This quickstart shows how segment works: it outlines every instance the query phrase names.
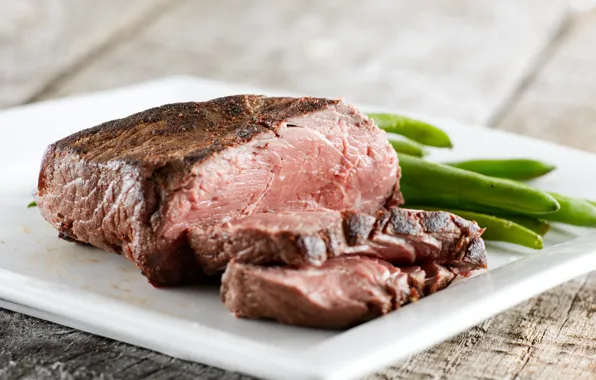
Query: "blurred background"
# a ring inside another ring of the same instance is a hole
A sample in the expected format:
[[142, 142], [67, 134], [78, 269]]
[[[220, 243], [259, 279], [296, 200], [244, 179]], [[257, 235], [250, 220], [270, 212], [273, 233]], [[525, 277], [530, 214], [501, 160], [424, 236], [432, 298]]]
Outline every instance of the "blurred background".
[[[55, 98], [127, 85], [170, 75], [184, 74], [330, 97], [342, 96], [352, 101], [416, 111], [529, 135], [596, 153], [596, 0], [427, 0], [423, 1], [401, 0], [251, 0], [0, 0], [0, 109]], [[595, 309], [596, 274], [554, 289], [461, 335], [379, 375], [374, 378], [454, 378], [494, 379], [509, 378], [548, 378], [565, 372], [567, 378], [588, 378], [596, 361], [596, 329], [590, 318]], [[178, 363], [163, 356], [130, 349], [102, 340], [69, 333], [73, 349], [87, 352], [91, 344], [107, 358], [124, 356], [134, 362], [136, 353], [147, 366], [170, 366], [171, 373], [214, 374], [203, 367]], [[9, 313], [1, 317], [14, 323], [19, 334], [50, 335], [53, 327]], [[574, 345], [553, 345], [563, 340], [561, 330], [574, 320], [577, 335]], [[0, 345], [0, 376], [17, 354]], [[32, 356], [31, 360], [52, 375], [57, 367], [52, 359]], [[121, 371], [115, 367], [102, 374], [110, 378]]]
[[[488, 1], [464, 0], [413, 1], [403, 0], [305, 0], [301, 1], [281, 0], [185, 0], [0, 0], [0, 108], [57, 97], [105, 89], [174, 74], [187, 74], [327, 96], [343, 96], [352, 101], [391, 106], [527, 133], [586, 149], [596, 149], [589, 139], [577, 141], [569, 131], [580, 131], [596, 138], [596, 129], [586, 127], [596, 116], [592, 103], [596, 96], [596, 48], [596, 13], [594, 0], [510, 0]], [[534, 125], [535, 113], [541, 113], [540, 125]], [[565, 130], [556, 127], [562, 123], [568, 125]]]

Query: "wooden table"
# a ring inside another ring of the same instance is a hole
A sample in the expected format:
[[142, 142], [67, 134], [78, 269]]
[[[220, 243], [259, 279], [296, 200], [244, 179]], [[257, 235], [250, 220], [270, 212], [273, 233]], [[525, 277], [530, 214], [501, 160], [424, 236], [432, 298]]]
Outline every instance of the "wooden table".
[[[0, 107], [4, 107], [117, 86], [173, 74], [189, 74], [329, 96], [343, 96], [351, 100], [405, 108], [521, 133], [596, 152], [596, 11], [588, 9], [593, 1], [576, 1], [574, 5], [589, 6], [578, 12], [563, 0], [510, 0], [492, 1], [458, 0], [316, 1], [214, 0], [192, 1], [162, 0], [19, 0], [0, 0]], [[564, 284], [491, 319], [447, 341], [375, 375], [369, 379], [596, 379], [596, 273]], [[176, 359], [0, 309], [0, 378], [125, 379], [243, 378], [247, 377]]]

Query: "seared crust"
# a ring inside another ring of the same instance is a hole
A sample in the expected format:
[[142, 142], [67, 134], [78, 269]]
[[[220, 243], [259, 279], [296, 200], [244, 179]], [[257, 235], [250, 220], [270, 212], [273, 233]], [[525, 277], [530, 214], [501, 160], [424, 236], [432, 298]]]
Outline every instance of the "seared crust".
[[[38, 201], [42, 215], [58, 229], [61, 237], [79, 242], [88, 243], [105, 250], [123, 254], [136, 264], [154, 285], [167, 284], [171, 285], [196, 281], [199, 271], [184, 236], [166, 247], [153, 236], [163, 220], [163, 208], [169, 196], [192, 178], [192, 167], [226, 149], [246, 143], [262, 133], [276, 133], [285, 120], [323, 110], [341, 101], [319, 98], [271, 98], [259, 95], [236, 95], [203, 102], [174, 103], [146, 110], [121, 119], [113, 120], [66, 137], [49, 146], [44, 155], [38, 180]], [[362, 128], [376, 128], [369, 120]]]
[[[465, 275], [476, 269], [483, 269], [487, 267], [487, 260], [484, 242], [481, 236], [484, 231], [476, 222], [466, 220], [456, 215], [442, 211], [424, 211], [392, 207], [387, 210], [380, 210], [377, 215], [377, 222], [373, 236], [374, 241], [374, 234], [386, 234], [404, 238], [416, 243], [417, 250], [433, 253], [427, 257], [427, 261], [449, 266], [453, 270]], [[441, 249], [435, 250], [436, 245]]]
[[[298, 98], [276, 97], [268, 97], [261, 95], [235, 95], [202, 102], [173, 103], [149, 109], [123, 118], [110, 121], [78, 132], [58, 141], [49, 147], [56, 152], [71, 153], [82, 160], [92, 163], [113, 163], [118, 162], [133, 166], [144, 178], [157, 182], [160, 187], [169, 188], [188, 173], [193, 165], [209, 158], [225, 149], [251, 141], [258, 134], [269, 131], [275, 133], [279, 128], [282, 120], [305, 115], [323, 110], [332, 105], [338, 104], [341, 100], [309, 97]], [[40, 177], [40, 187], [43, 191], [44, 179]]]
[[447, 268], [436, 264], [419, 267], [395, 267], [385, 261], [366, 257], [342, 257], [329, 260], [321, 267], [265, 267], [231, 261], [222, 277], [221, 297], [227, 309], [237, 317], [242, 318], [275, 320], [286, 324], [309, 327], [332, 329], [343, 329], [357, 325], [400, 308], [404, 305], [446, 288], [457, 276]]
[[[431, 212], [390, 207], [378, 212], [376, 217], [353, 211], [332, 211], [295, 214], [252, 215], [231, 223], [210, 226], [206, 229], [191, 229], [188, 233], [188, 238], [197, 260], [205, 273], [214, 274], [224, 270], [230, 260], [258, 265], [285, 264], [292, 266], [320, 266], [327, 260], [338, 256], [355, 255], [375, 256], [397, 265], [420, 265], [435, 263], [448, 266], [455, 272], [465, 275], [472, 271], [486, 268], [486, 251], [481, 236], [484, 230], [475, 223], [443, 211]], [[300, 227], [290, 225], [293, 220], [303, 221], [304, 225]]]
[[156, 168], [169, 164], [195, 164], [226, 148], [250, 141], [259, 133], [269, 131], [276, 132], [280, 125], [280, 120], [306, 115], [325, 109], [331, 105], [339, 104], [339, 100], [307, 97], [301, 98], [267, 97], [260, 95], [235, 95], [202, 102], [173, 103], [146, 110], [121, 119], [113, 120], [71, 135], [55, 143], [56, 149], [74, 153], [83, 159], [92, 162], [122, 161], [131, 164], [140, 165], [146, 168]]

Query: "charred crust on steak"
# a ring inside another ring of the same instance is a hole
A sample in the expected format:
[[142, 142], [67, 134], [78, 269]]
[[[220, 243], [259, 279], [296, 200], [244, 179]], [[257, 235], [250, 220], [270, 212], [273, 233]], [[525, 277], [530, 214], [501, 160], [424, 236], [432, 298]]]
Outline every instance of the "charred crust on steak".
[[421, 223], [423, 226], [424, 230], [430, 233], [437, 233], [442, 232], [449, 228], [452, 221], [452, 214], [449, 214], [442, 212], [431, 211], [424, 214], [428, 217], [421, 218]]
[[[45, 219], [71, 239], [88, 243], [104, 250], [121, 253], [136, 264], [154, 285], [179, 285], [194, 277], [201, 268], [190, 250], [186, 234], [190, 227], [204, 228], [248, 214], [285, 211], [344, 210], [349, 206], [368, 215], [399, 198], [399, 170], [397, 157], [384, 135], [366, 115], [340, 100], [317, 98], [272, 98], [259, 95], [237, 95], [208, 101], [166, 104], [80, 131], [49, 146], [42, 161], [37, 192], [39, 209]], [[302, 252], [315, 262], [339, 255], [345, 245], [341, 222], [332, 230], [319, 229], [310, 237], [293, 235], [294, 242], [280, 237], [276, 243], [282, 251], [289, 246], [289, 256]], [[365, 240], [368, 226], [355, 224], [350, 239], [355, 242]], [[266, 172], [269, 168], [277, 185], [267, 199], [259, 197], [269, 191]], [[337, 164], [340, 171], [354, 166], [359, 168], [340, 178], [332, 177]], [[221, 252], [208, 258], [215, 264], [226, 263], [230, 259]], [[340, 144], [356, 149], [347, 157]], [[243, 175], [258, 175], [258, 181], [245, 181]], [[250, 206], [254, 199], [265, 199], [258, 208]], [[305, 184], [291, 190], [291, 181]], [[304, 172], [293, 169], [292, 165], [306, 168]], [[287, 128], [287, 124], [299, 126], [303, 128]], [[337, 188], [326, 188], [333, 181]]]
[[[449, 285], [456, 276], [448, 268], [435, 264], [426, 266], [396, 267], [383, 260], [367, 257], [342, 257], [329, 260], [320, 268], [308, 267], [267, 267], [231, 261], [222, 277], [221, 298], [228, 310], [235, 316], [245, 318], [276, 320], [283, 323], [309, 327], [339, 329], [351, 327], [388, 313], [420, 298], [440, 290]], [[332, 278], [324, 288], [319, 286], [322, 278]]]
[[401, 209], [393, 207], [390, 211], [390, 218], [387, 230], [394, 234], [412, 235], [419, 234], [421, 229], [418, 218], [405, 218], [403, 217], [406, 212]]
[[347, 211], [343, 213], [343, 230], [347, 244], [351, 246], [362, 245], [366, 244], [376, 222], [375, 218], [364, 214], [351, 211]]
[[[260, 95], [237, 95], [200, 102], [172, 103], [153, 108], [119, 119], [110, 121], [74, 134], [53, 144], [59, 151], [68, 151], [92, 162], [105, 162], [116, 160], [141, 166], [147, 169], [152, 170], [169, 164], [174, 167], [187, 165], [202, 161], [222, 150], [250, 140], [260, 133], [268, 131], [275, 132], [281, 125], [280, 120], [309, 114], [339, 103], [339, 100], [307, 97], [300, 98], [267, 97]], [[162, 141], [169, 138], [176, 141]], [[155, 140], [155, 144], [146, 143]]]
[[340, 255], [343, 247], [343, 243], [342, 238], [338, 233], [339, 232], [327, 227], [322, 233], [322, 237], [326, 244], [327, 257], [329, 258], [334, 257]]
[[302, 256], [307, 257], [310, 262], [317, 263], [321, 263], [325, 261], [327, 257], [327, 245], [325, 241], [320, 236], [314, 235], [309, 235], [305, 236], [299, 236], [295, 238], [295, 243], [298, 249]]
[[385, 208], [381, 208], [376, 214], [376, 219], [373, 227], [373, 231], [371, 233], [371, 237], [374, 237], [375, 234], [380, 234], [384, 233], [386, 225], [390, 221], [391, 217], [391, 213]]
[[322, 212], [300, 213], [277, 213], [274, 217], [261, 214], [247, 216], [230, 223], [210, 226], [207, 230], [194, 229], [189, 232], [189, 240], [198, 260], [207, 272], [224, 270], [228, 260], [261, 265], [271, 262], [280, 262], [293, 266], [321, 266], [327, 260], [335, 257], [358, 255], [376, 257], [398, 265], [422, 265], [433, 262], [446, 265], [463, 274], [486, 267], [486, 252], [480, 237], [482, 230], [474, 223], [458, 218], [453, 223], [451, 214], [446, 212], [429, 212], [393, 208], [378, 211], [376, 219], [370, 215], [353, 211], [338, 212], [330, 210]]
[[487, 268], [487, 261], [485, 244], [483, 239], [480, 236], [472, 238], [466, 242], [465, 249], [462, 253], [461, 259], [447, 264], [452, 264], [451, 269], [458, 274], [466, 276], [475, 268]]

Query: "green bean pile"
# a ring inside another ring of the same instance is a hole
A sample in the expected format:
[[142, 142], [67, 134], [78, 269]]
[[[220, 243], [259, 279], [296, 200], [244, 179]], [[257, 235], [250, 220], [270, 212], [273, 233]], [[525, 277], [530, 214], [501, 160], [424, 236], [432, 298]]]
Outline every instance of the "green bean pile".
[[551, 222], [588, 227], [596, 227], [596, 202], [540, 190], [522, 182], [543, 176], [555, 170], [555, 166], [541, 161], [523, 158], [511, 159], [481, 159], [457, 162], [437, 163], [424, 160], [427, 152], [424, 146], [450, 149], [453, 145], [448, 135], [440, 129], [421, 121], [398, 115], [374, 113], [369, 115], [381, 129], [399, 136], [390, 138], [390, 143], [398, 154], [402, 173], [401, 188], [407, 208], [427, 210], [443, 210], [477, 222], [480, 227], [486, 228], [483, 237], [487, 240], [507, 242], [535, 249], [543, 248], [543, 236], [549, 231]]

